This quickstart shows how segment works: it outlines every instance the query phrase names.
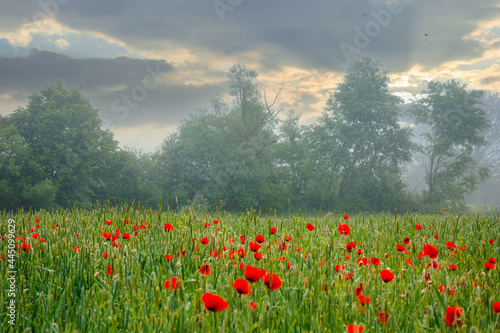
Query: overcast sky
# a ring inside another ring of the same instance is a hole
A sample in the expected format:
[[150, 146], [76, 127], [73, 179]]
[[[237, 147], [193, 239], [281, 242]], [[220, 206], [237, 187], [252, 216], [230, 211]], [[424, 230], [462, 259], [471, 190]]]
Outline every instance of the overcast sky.
[[5, 115], [27, 104], [27, 97], [59, 78], [64, 80], [67, 88], [84, 85], [84, 91], [121, 144], [153, 151], [187, 114], [208, 103], [213, 94], [225, 92], [226, 72], [234, 63], [243, 63], [258, 70], [260, 82], [268, 95], [276, 92], [284, 82], [280, 103], [285, 110], [291, 108], [300, 115], [303, 123], [312, 123], [322, 111], [328, 94], [342, 78], [349, 61], [357, 55], [371, 56], [390, 72], [392, 89], [404, 97], [425, 90], [425, 80], [460, 79], [471, 88], [500, 92], [500, 0], [258, 0], [84, 0], [38, 0], [14, 1], [0, 0], [0, 114]]

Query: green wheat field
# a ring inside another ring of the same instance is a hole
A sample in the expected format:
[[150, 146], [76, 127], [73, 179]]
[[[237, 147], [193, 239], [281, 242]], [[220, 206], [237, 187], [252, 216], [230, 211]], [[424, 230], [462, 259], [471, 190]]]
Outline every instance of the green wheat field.
[[282, 216], [252, 211], [233, 215], [224, 211], [208, 213], [191, 208], [161, 211], [137, 207], [115, 208], [107, 206], [103, 208], [62, 210], [58, 212], [34, 212], [2, 213], [0, 224], [1, 281], [0, 326], [6, 332], [500, 332], [500, 277], [496, 263], [500, 258], [500, 216], [456, 216], [392, 214], [348, 216], [342, 213], [317, 214], [313, 217], [298, 213]]

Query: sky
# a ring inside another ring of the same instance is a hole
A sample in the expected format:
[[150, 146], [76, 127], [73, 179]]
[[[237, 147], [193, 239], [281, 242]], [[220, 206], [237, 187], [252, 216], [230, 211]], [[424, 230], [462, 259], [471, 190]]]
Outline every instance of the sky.
[[470, 88], [500, 92], [500, 0], [195, 0], [34, 0], [14, 1], [0, 0], [0, 114], [7, 115], [28, 104], [28, 96], [61, 78], [67, 88], [81, 86], [103, 120], [103, 128], [110, 129], [122, 147], [133, 147], [148, 152], [154, 151], [188, 114], [207, 105], [216, 94], [226, 94], [227, 69], [238, 62], [257, 70], [263, 91], [270, 97], [283, 86], [278, 107], [284, 110], [293, 109], [304, 125], [314, 122], [323, 110], [328, 96], [341, 80], [350, 61], [358, 56], [369, 56], [380, 62], [382, 68], [389, 71], [391, 91], [407, 100], [425, 90], [427, 80], [459, 79]]

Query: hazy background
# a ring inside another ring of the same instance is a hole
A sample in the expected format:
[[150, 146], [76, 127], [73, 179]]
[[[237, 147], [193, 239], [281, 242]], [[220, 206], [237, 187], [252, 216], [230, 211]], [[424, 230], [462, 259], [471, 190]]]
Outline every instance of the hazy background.
[[[233, 63], [243, 63], [258, 70], [262, 89], [272, 95], [283, 85], [278, 107], [294, 110], [299, 116], [301, 124], [312, 124], [323, 111], [328, 94], [341, 80], [349, 62], [348, 54], [366, 55], [380, 61], [384, 69], [390, 70], [391, 90], [409, 102], [426, 87], [425, 80], [445, 80], [453, 78], [468, 84], [469, 88], [500, 92], [500, 0], [389, 1], [365, 1], [239, 0], [133, 1], [129, 0], [89, 1], [66, 0], [14, 1], [1, 0], [0, 9], [0, 115], [8, 115], [20, 106], [25, 106], [30, 95], [59, 78], [69, 87], [83, 85], [85, 94], [99, 111], [105, 127], [110, 129], [122, 147], [128, 146], [151, 152], [158, 148], [164, 138], [175, 131], [181, 119], [208, 102], [215, 93], [226, 93], [226, 72]], [[490, 185], [489, 192], [482, 200], [500, 195]]]

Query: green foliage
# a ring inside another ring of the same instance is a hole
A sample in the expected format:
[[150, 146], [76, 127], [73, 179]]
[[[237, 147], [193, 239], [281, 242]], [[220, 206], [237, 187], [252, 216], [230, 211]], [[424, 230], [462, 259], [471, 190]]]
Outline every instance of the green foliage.
[[370, 210], [382, 210], [388, 207], [396, 207], [401, 204], [400, 199], [404, 194], [405, 186], [401, 178], [401, 165], [410, 160], [411, 152], [410, 130], [399, 125], [399, 98], [391, 94], [388, 89], [389, 78], [386, 73], [381, 71], [378, 64], [369, 58], [363, 57], [351, 63], [342, 82], [338, 85], [336, 91], [330, 96], [324, 113], [318, 123], [312, 129], [310, 136], [310, 150], [313, 154], [312, 162], [318, 172], [313, 174], [319, 178], [314, 183], [319, 183], [323, 180], [327, 185], [327, 195], [331, 197], [330, 207], [334, 204], [353, 209]]
[[[430, 82], [428, 95], [411, 111], [417, 123], [425, 124], [429, 129], [419, 150], [427, 176], [427, 189], [421, 197], [410, 196], [402, 179], [402, 166], [409, 161], [414, 148], [410, 140], [410, 129], [400, 126], [400, 100], [388, 90], [389, 78], [377, 62], [365, 57], [357, 59], [350, 64], [343, 80], [328, 98], [324, 112], [318, 121], [308, 126], [299, 125], [299, 117], [290, 110], [284, 118], [279, 120], [278, 99], [282, 89], [270, 101], [259, 84], [257, 71], [240, 64], [232, 66], [227, 73], [228, 102], [219, 96], [214, 97], [208, 107], [201, 108], [184, 119], [175, 133], [166, 138], [158, 152], [147, 154], [137, 150], [119, 148], [110, 131], [101, 129], [102, 121], [81, 88], [66, 89], [60, 80], [30, 96], [28, 104], [6, 117], [0, 117], [0, 208], [11, 210], [87, 206], [97, 201], [129, 207], [136, 205], [156, 207], [160, 196], [167, 207], [177, 208], [192, 204], [204, 209], [239, 211], [256, 208], [266, 211], [288, 211], [290, 205], [303, 210], [335, 210], [341, 207], [346, 211], [411, 211], [422, 205], [425, 212], [446, 208], [456, 211], [462, 206], [464, 195], [489, 175], [490, 165], [495, 163], [497, 147], [493, 144], [484, 149], [486, 120], [480, 106], [481, 92], [467, 90], [454, 81], [444, 83]], [[489, 141], [494, 141], [496, 131], [487, 135]]]
[[29, 207], [35, 210], [46, 209], [54, 208], [57, 191], [57, 187], [54, 185], [50, 179], [47, 179], [35, 185], [25, 185], [25, 186], [21, 194], [23, 198]]
[[112, 199], [121, 202], [145, 199], [146, 203], [156, 204], [160, 193], [153, 186], [145, 188], [149, 183], [141, 170], [151, 169], [148, 155], [120, 150], [110, 131], [101, 129], [102, 122], [98, 115], [98, 110], [92, 107], [88, 98], [83, 95], [80, 88], [65, 89], [61, 80], [28, 97], [30, 101], [26, 107], [17, 109], [14, 113], [0, 120], [0, 155], [4, 158], [0, 159], [0, 207], [10, 209], [22, 208], [45, 209], [58, 207], [88, 206], [96, 200], [105, 201]]
[[160, 164], [165, 180], [161, 188], [168, 193], [166, 200], [171, 206], [175, 200], [185, 205], [197, 195], [203, 195], [211, 205], [216, 206], [221, 199], [225, 204], [226, 209], [235, 210], [244, 210], [250, 207], [259, 207], [265, 204], [275, 207], [281, 203], [276, 201], [277, 196], [275, 184], [276, 172], [273, 158], [270, 154], [270, 148], [278, 141], [274, 130], [276, 113], [262, 99], [256, 77], [256, 72], [241, 65], [235, 65], [229, 70], [228, 77], [229, 92], [233, 99], [231, 104], [227, 104], [219, 97], [213, 98], [210, 109], [201, 109], [187, 117], [181, 124], [177, 132], [164, 141], [160, 155]]
[[428, 125], [428, 131], [423, 134], [424, 143], [420, 146], [421, 160], [425, 173], [427, 189], [424, 193], [425, 202], [431, 209], [446, 206], [456, 209], [464, 205], [464, 195], [474, 190], [475, 186], [488, 175], [488, 168], [484, 167], [477, 170], [473, 170], [475, 162], [472, 156], [473, 148], [485, 145], [484, 131], [488, 128], [488, 124], [485, 112], [480, 108], [483, 91], [474, 90], [468, 91], [465, 85], [461, 85], [456, 81], [452, 80], [444, 83], [429, 81], [428, 86], [427, 97], [420, 100], [411, 111], [416, 123]]

